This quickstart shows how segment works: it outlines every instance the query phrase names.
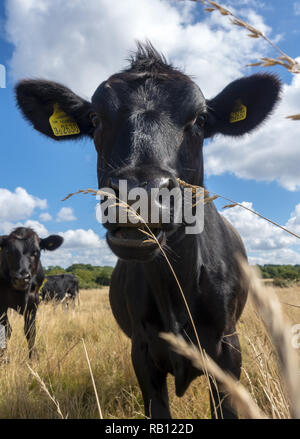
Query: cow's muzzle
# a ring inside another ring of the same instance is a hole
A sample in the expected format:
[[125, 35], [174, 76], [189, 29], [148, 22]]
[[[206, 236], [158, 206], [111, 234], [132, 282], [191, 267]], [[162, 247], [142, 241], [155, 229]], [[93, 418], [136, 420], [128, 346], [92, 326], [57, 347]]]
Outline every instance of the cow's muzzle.
[[27, 274], [21, 275], [16, 275], [12, 277], [12, 284], [15, 289], [18, 290], [22, 291], [27, 290], [30, 284], [32, 277], [28, 272]]
[[[130, 259], [143, 260], [152, 259], [156, 252], [166, 241], [168, 235], [179, 226], [174, 223], [174, 211], [176, 207], [176, 191], [174, 192], [178, 185], [176, 180], [169, 177], [154, 178], [151, 182], [143, 181], [142, 183], [135, 181], [126, 180], [126, 187], [128, 191], [124, 201], [124, 194], [120, 194], [120, 181], [115, 178], [109, 178], [109, 185], [113, 190], [117, 197], [112, 200], [112, 208], [116, 208], [115, 215], [111, 215], [114, 221], [108, 221], [104, 226], [108, 229], [107, 236], [107, 242], [114, 253], [119, 257], [123, 259]], [[137, 198], [133, 197], [129, 190], [133, 190], [133, 195], [137, 193]], [[174, 191], [170, 197], [169, 196], [170, 191]]]

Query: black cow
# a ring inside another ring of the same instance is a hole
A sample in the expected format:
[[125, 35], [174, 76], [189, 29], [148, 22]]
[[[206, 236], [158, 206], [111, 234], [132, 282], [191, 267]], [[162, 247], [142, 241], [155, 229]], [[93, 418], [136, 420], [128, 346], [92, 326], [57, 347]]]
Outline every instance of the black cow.
[[31, 228], [19, 227], [14, 230], [8, 235], [0, 236], [0, 324], [4, 326], [6, 337], [10, 338], [12, 330], [8, 320], [7, 312], [8, 308], [12, 308], [20, 314], [24, 316], [24, 331], [27, 339], [29, 351], [29, 359], [33, 356], [36, 331], [35, 326], [35, 321], [37, 309], [39, 302], [39, 291], [44, 279], [44, 272], [40, 260], [40, 256], [41, 250], [56, 250], [63, 242], [63, 238], [57, 235], [52, 235], [42, 240]]
[[78, 297], [78, 304], [79, 302], [79, 290], [78, 279], [72, 274], [62, 274], [58, 275], [49, 275], [41, 290], [40, 295], [41, 299], [46, 302], [53, 300], [59, 302], [67, 303], [66, 304], [67, 307], [70, 300], [74, 305], [76, 297]]
[[[205, 99], [199, 87], [187, 76], [171, 65], [149, 43], [139, 45], [129, 67], [100, 84], [89, 103], [61, 84], [42, 80], [24, 80], [16, 86], [18, 104], [24, 115], [38, 131], [56, 140], [70, 139], [85, 135], [93, 138], [98, 155], [97, 171], [99, 188], [108, 187], [117, 191], [120, 179], [126, 180], [129, 188], [142, 187], [148, 191], [154, 188], [177, 188], [179, 178], [193, 185], [203, 186], [204, 180], [202, 145], [205, 138], [218, 134], [238, 137], [253, 130], [270, 114], [279, 96], [280, 84], [275, 76], [268, 74], [256, 74], [233, 81], [213, 99]], [[174, 375], [177, 396], [182, 396], [193, 379], [200, 374], [184, 357], [174, 353], [160, 337], [160, 332], [173, 332], [198, 345], [190, 319], [174, 278], [156, 243], [145, 241], [145, 235], [136, 228], [121, 224], [107, 223], [107, 242], [119, 259], [111, 278], [110, 301], [113, 313], [121, 328], [132, 339], [132, 361], [143, 395], [146, 416], [170, 418], [166, 379], [168, 372]], [[165, 223], [148, 224], [160, 243], [168, 249], [169, 258], [183, 290], [194, 320], [202, 347], [222, 368], [239, 378], [241, 367], [241, 356], [236, 326], [246, 301], [247, 285], [241, 274], [236, 254], [246, 258], [244, 247], [236, 231], [218, 212], [212, 202], [205, 205], [205, 221], [203, 233], [185, 234], [185, 224]], [[55, 103], [77, 124], [77, 130], [55, 131], [50, 127], [49, 118], [53, 113]], [[221, 392], [218, 396], [212, 383], [213, 394], [211, 405], [217, 405], [217, 417], [237, 417], [228, 397]]]

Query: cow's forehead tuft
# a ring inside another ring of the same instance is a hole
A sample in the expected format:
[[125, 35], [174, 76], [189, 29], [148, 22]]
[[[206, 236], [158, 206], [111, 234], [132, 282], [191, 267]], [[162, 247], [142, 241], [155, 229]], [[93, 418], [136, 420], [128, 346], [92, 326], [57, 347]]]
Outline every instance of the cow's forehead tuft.
[[25, 227], [19, 227], [15, 229], [10, 233], [9, 238], [22, 240], [24, 239], [33, 238], [35, 237], [39, 239], [36, 233], [33, 229]]
[[20, 248], [20, 245], [24, 250], [28, 250], [34, 248], [38, 248], [39, 246], [40, 239], [36, 233], [31, 229], [30, 228], [20, 227], [21, 228], [14, 229], [8, 237], [8, 242], [11, 246]]
[[148, 106], [152, 103], [152, 106], [162, 108], [169, 105], [176, 112], [178, 107], [184, 109], [184, 107], [194, 107], [205, 110], [206, 106], [205, 99], [198, 85], [187, 76], [182, 74], [177, 77], [171, 75], [163, 74], [163, 79], [161, 74], [153, 75], [143, 75], [127, 73], [120, 73], [111, 77], [100, 85], [95, 92], [92, 98], [93, 105], [103, 112], [114, 112], [125, 107], [129, 110], [135, 110], [136, 105], [140, 104]]

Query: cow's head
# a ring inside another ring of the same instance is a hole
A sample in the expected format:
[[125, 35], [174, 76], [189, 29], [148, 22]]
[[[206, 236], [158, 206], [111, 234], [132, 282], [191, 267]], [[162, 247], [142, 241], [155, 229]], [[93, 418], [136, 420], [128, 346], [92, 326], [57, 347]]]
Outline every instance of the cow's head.
[[32, 229], [23, 227], [19, 227], [13, 231], [8, 235], [0, 236], [0, 256], [1, 272], [7, 280], [9, 280], [13, 288], [22, 291], [28, 288], [32, 279], [37, 272], [40, 260], [40, 254], [41, 250], [56, 250], [63, 242], [63, 237], [56, 235], [52, 235], [44, 239], [39, 238], [37, 234]]
[[[16, 88], [18, 104], [24, 115], [38, 131], [56, 140], [65, 140], [87, 136], [93, 138], [98, 155], [97, 171], [99, 188], [110, 187], [118, 193], [119, 180], [126, 180], [128, 189], [141, 187], [150, 193], [152, 188], [162, 188], [171, 189], [177, 186], [177, 177], [192, 184], [203, 185], [203, 162], [202, 147], [204, 138], [220, 133], [229, 136], [240, 136], [256, 128], [271, 112], [279, 96], [280, 84], [275, 76], [267, 74], [258, 74], [236, 80], [230, 84], [214, 98], [209, 100], [205, 99], [199, 87], [187, 76], [171, 66], [166, 61], [151, 45], [139, 45], [129, 68], [110, 77], [97, 88], [90, 102], [84, 100], [62, 85], [44, 80], [26, 80], [19, 83]], [[107, 224], [107, 240], [113, 251], [121, 258], [148, 259], [154, 256], [158, 245], [145, 242], [145, 235], [136, 228], [115, 224]], [[160, 243], [175, 230], [175, 224], [171, 223], [149, 224]], [[61, 110], [66, 114], [66, 118], [65, 133], [53, 119], [58, 118]], [[159, 208], [163, 210], [165, 205], [161, 204]], [[48, 122], [52, 115], [52, 123]]]

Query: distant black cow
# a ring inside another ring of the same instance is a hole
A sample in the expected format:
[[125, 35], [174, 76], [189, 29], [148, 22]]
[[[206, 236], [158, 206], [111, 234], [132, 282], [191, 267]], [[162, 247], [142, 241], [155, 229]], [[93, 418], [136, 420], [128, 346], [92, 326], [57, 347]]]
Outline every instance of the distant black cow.
[[[257, 74], [233, 81], [212, 99], [206, 99], [198, 86], [189, 77], [170, 65], [151, 45], [140, 45], [127, 69], [110, 77], [97, 88], [90, 103], [83, 99], [64, 86], [54, 82], [39, 80], [26, 80], [19, 83], [16, 89], [18, 104], [24, 115], [37, 130], [53, 139], [61, 141], [86, 136], [93, 138], [98, 155], [97, 167], [99, 188], [113, 189], [118, 197], [120, 180], [126, 180], [128, 189], [143, 188], [150, 196], [152, 189], [168, 189], [179, 188], [178, 178], [192, 185], [204, 186], [203, 140], [216, 134], [239, 137], [251, 131], [261, 124], [271, 112], [279, 97], [280, 83], [275, 76], [268, 74]], [[148, 225], [156, 237], [156, 243], [139, 230], [141, 226], [111, 221], [106, 224], [108, 245], [119, 258], [111, 279], [110, 302], [115, 317], [122, 329], [132, 339], [132, 360], [143, 395], [146, 415], [158, 418], [170, 417], [166, 379], [168, 372], [175, 376], [176, 395], [182, 396], [193, 379], [202, 372], [195, 369], [187, 359], [175, 353], [160, 336], [160, 332], [171, 332], [182, 336], [197, 345], [197, 339], [186, 307], [168, 263], [162, 256], [158, 244], [166, 246], [170, 261], [180, 283], [193, 318], [202, 348], [224, 369], [239, 379], [241, 368], [241, 355], [236, 325], [247, 299], [247, 284], [241, 273], [236, 254], [246, 259], [244, 246], [236, 231], [218, 212], [213, 203], [206, 203], [204, 209], [204, 230], [196, 234], [187, 234], [184, 221], [178, 223], [174, 220], [178, 212], [171, 209], [171, 221], [154, 222], [148, 217]], [[212, 417], [216, 406], [218, 417], [237, 417], [228, 397], [222, 391], [218, 394], [212, 380]], [[149, 204], [163, 213], [167, 206], [157, 199]], [[211, 82], [220, 73], [211, 71]], [[65, 113], [58, 117], [58, 107]], [[235, 140], [235, 149], [240, 147]]]
[[79, 290], [78, 279], [72, 274], [62, 274], [58, 275], [53, 275], [47, 276], [46, 281], [41, 290], [40, 295], [42, 300], [46, 302], [53, 300], [59, 302], [64, 302], [67, 306], [70, 300], [74, 305], [76, 297], [78, 298], [78, 305], [80, 300], [79, 297]]
[[20, 314], [24, 316], [24, 331], [27, 339], [29, 351], [29, 357], [31, 358], [34, 351], [34, 347], [36, 331], [35, 326], [35, 321], [37, 309], [39, 302], [39, 291], [44, 279], [44, 272], [40, 260], [40, 256], [41, 250], [56, 250], [63, 242], [63, 238], [57, 235], [52, 235], [42, 240], [31, 228], [18, 227], [8, 235], [0, 236], [0, 324], [4, 326], [6, 337], [10, 337], [12, 330], [8, 320], [7, 312], [8, 308], [12, 308]]

